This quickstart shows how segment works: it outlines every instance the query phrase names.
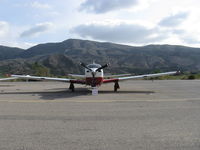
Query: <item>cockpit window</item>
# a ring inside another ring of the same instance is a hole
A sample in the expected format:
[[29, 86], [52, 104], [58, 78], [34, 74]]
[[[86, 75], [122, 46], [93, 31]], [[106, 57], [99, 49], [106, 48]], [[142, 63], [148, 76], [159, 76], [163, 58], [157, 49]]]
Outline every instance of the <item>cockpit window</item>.
[[86, 66], [89, 68], [100, 68], [102, 66], [98, 64], [90, 64]]

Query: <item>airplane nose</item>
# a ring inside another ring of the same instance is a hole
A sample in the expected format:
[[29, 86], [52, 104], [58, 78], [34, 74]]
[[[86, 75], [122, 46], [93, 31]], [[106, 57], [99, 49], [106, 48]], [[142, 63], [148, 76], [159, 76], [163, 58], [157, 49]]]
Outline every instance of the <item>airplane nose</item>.
[[96, 72], [96, 68], [91, 68], [92, 72]]
[[93, 77], [96, 75], [96, 72], [93, 71], [91, 72]]

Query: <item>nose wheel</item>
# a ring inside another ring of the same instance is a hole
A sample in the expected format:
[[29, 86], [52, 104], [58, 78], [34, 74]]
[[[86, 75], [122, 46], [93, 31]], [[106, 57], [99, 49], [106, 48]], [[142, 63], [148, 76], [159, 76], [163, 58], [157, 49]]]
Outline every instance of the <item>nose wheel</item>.
[[72, 92], [76, 91], [74, 90], [75, 88], [73, 82], [72, 84], [71, 82], [69, 88]]
[[118, 89], [120, 89], [119, 83], [117, 82], [115, 82], [114, 87], [114, 92], [117, 92]]

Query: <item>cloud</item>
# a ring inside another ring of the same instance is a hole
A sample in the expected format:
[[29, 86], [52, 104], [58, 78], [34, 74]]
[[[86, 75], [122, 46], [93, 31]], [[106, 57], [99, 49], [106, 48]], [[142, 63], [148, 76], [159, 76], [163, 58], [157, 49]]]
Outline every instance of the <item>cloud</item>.
[[179, 25], [187, 18], [188, 14], [188, 13], [185, 12], [182, 12], [172, 15], [166, 17], [159, 22], [160, 27], [161, 26], [170, 27], [178, 26]]
[[190, 36], [186, 36], [182, 38], [183, 41], [188, 44], [199, 44], [200, 43], [200, 39]]
[[51, 7], [49, 4], [41, 3], [37, 1], [35, 1], [31, 3], [31, 7], [41, 9], [50, 9]]
[[23, 42], [19, 42], [18, 39], [18, 31], [16, 31], [17, 29], [7, 22], [3, 21], [0, 21], [0, 45], [8, 46], [17, 47], [21, 47], [26, 48], [31, 46], [34, 44]]
[[150, 28], [143, 26], [139, 24], [133, 23], [132, 24], [128, 23], [125, 23], [121, 22], [123, 23], [113, 25], [103, 24], [96, 24], [80, 25], [72, 29], [72, 33], [74, 33], [84, 38], [90, 38], [99, 40], [116, 42], [123, 43], [128, 43], [143, 44], [147, 42], [149, 43], [152, 42], [159, 41], [165, 38], [166, 35], [167, 37], [167, 34], [161, 34], [162, 32], [160, 29]]
[[97, 14], [104, 13], [114, 10], [122, 9], [125, 8], [129, 8], [138, 4], [139, 2], [139, 0], [87, 0], [81, 4], [80, 9], [81, 11], [85, 10], [84, 11], [95, 13]]
[[200, 42], [200, 37], [198, 33], [197, 34], [191, 33], [193, 32], [188, 32], [185, 30], [174, 30], [173, 33], [177, 35], [178, 35], [178, 36], [184, 43], [189, 44], [199, 44]]
[[24, 32], [21, 33], [20, 37], [24, 38], [25, 37], [31, 37], [36, 36], [48, 30], [52, 25], [52, 23], [40, 23], [42, 24], [38, 24], [34, 26], [29, 29], [24, 31]]
[[9, 24], [8, 23], [4, 21], [0, 21], [0, 37], [2, 37], [6, 36], [9, 31]]

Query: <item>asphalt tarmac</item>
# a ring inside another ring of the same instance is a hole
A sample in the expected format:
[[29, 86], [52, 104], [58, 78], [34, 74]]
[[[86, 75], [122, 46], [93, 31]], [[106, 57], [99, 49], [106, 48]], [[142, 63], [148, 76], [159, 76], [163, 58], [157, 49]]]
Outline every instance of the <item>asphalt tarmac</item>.
[[98, 96], [91, 96], [91, 90], [81, 86], [76, 86], [76, 92], [72, 93], [68, 90], [69, 84], [65, 83], [51, 82], [0, 82], [0, 150], [124, 150], [200, 150], [200, 80], [196, 80], [186, 81], [182, 80], [172, 81], [145, 81], [133, 80], [119, 83], [121, 88], [117, 93], [113, 93], [113, 84], [104, 85], [100, 87]]

